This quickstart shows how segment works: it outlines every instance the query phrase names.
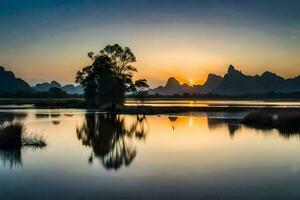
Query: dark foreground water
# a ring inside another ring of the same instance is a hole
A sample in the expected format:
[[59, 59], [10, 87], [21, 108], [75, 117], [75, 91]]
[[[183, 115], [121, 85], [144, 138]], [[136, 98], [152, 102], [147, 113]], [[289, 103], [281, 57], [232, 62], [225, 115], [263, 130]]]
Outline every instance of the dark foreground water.
[[0, 151], [0, 199], [155, 199], [300, 199], [300, 140], [298, 134], [291, 134], [281, 133], [276, 130], [260, 130], [252, 129], [239, 125], [235, 119], [243, 117], [246, 113], [197, 113], [182, 115], [141, 116], [129, 115], [113, 116], [81, 110], [53, 110], [19, 109], [14, 111], [10, 110], [0, 110], [0, 124], [4, 126], [14, 121], [20, 121], [24, 124], [27, 134], [43, 135], [47, 140], [48, 146], [44, 149], [23, 148], [10, 151]]

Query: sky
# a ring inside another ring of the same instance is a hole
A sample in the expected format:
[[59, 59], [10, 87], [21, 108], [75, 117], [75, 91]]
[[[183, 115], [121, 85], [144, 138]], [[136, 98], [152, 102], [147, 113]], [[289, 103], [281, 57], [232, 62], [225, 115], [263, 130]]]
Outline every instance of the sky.
[[46, 81], [56, 80], [64, 84], [74, 82], [76, 72], [91, 63], [86, 55], [90, 51], [97, 52], [108, 44], [118, 43], [122, 46], [129, 46], [137, 58], [138, 73], [134, 78], [146, 78], [152, 87], [166, 83], [167, 77], [174, 76], [182, 83], [191, 80], [195, 83], [202, 84], [206, 79], [208, 73], [225, 74], [230, 63], [245, 73], [255, 75], [269, 70], [285, 77], [294, 77], [300, 74], [300, 1], [296, 0], [0, 0], [0, 64], [31, 84]]

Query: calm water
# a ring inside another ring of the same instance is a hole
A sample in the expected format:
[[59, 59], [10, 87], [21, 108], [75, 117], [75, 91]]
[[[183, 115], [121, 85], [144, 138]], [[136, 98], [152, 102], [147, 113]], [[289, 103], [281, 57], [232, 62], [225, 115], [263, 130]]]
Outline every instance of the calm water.
[[299, 108], [300, 106], [300, 101], [283, 101], [279, 100], [277, 101], [271, 100], [273, 101], [255, 100], [184, 100], [168, 99], [164, 99], [160, 100], [157, 99], [153, 100], [147, 100], [143, 102], [132, 100], [127, 100], [125, 104], [129, 106], [137, 105], [154, 106], [158, 107], [167, 106], [175, 106], [196, 107], [234, 107], [232, 106], [239, 107], [249, 107], [253, 108], [262, 107], [275, 107], [282, 108], [291, 107], [295, 107]]
[[181, 115], [141, 116], [129, 115], [109, 116], [102, 113], [88, 112], [81, 110], [51, 110], [19, 109], [14, 111], [4, 110], [0, 111], [0, 124], [7, 124], [13, 121], [21, 121], [25, 126], [27, 134], [43, 135], [47, 138], [48, 146], [44, 149], [38, 149], [24, 148], [10, 152], [0, 151], [0, 186], [1, 199], [289, 199], [300, 199], [300, 140], [297, 134], [287, 135], [274, 130], [265, 131], [252, 129], [240, 125], [235, 121], [246, 113], [198, 113]]

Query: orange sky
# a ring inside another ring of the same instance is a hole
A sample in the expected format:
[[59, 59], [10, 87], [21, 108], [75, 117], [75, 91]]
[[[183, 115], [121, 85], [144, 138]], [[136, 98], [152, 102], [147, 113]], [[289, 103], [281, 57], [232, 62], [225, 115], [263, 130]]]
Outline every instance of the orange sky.
[[[118, 43], [122, 46], [129, 46], [137, 57], [137, 65], [139, 72], [135, 78], [146, 78], [152, 87], [166, 83], [167, 77], [174, 76], [182, 83], [191, 79], [197, 84], [201, 84], [206, 80], [208, 72], [222, 75], [226, 73], [228, 65], [232, 64], [244, 72], [253, 75], [262, 73], [267, 70], [274, 72], [285, 77], [293, 77], [300, 74], [300, 33], [298, 15], [297, 5], [284, 4], [274, 5], [267, 2], [258, 3], [246, 0], [242, 4], [237, 1], [224, 2], [217, 0], [212, 2], [200, 3], [188, 0], [184, 4], [180, 1], [175, 0], [169, 3], [158, 1], [151, 3], [147, 1], [133, 1], [123, 5], [124, 2], [96, 1], [91, 2], [79, 1], [60, 1], [54, 0], [47, 3], [32, 2], [32, 4], [14, 4], [9, 1], [0, 8], [1, 17], [0, 22], [5, 31], [0, 33], [0, 64], [11, 70], [18, 76], [33, 84], [43, 81], [56, 80], [64, 84], [69, 83], [74, 83], [74, 78], [77, 71], [91, 62], [85, 55], [90, 51], [98, 51], [108, 44]], [[110, 19], [106, 18], [109, 13]]]

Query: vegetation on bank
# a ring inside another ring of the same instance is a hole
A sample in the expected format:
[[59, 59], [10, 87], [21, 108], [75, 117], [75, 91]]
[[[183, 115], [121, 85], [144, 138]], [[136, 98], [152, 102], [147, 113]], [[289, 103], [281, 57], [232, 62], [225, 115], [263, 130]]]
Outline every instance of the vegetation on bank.
[[249, 113], [242, 121], [242, 123], [248, 126], [256, 128], [274, 128], [279, 130], [282, 132], [300, 132], [300, 112], [295, 110], [285, 111], [287, 110], [282, 110], [280, 111], [275, 112], [267, 111], [258, 111]]
[[53, 107], [66, 108], [85, 108], [85, 103], [84, 98], [0, 98], [0, 105], [32, 105], [41, 108]]
[[59, 88], [57, 88], [53, 87], [55, 88], [50, 88], [47, 92], [33, 91], [27, 91], [11, 92], [0, 93], [0, 98], [40, 98], [78, 98], [83, 97], [83, 95], [73, 94], [67, 94], [66, 92]]

